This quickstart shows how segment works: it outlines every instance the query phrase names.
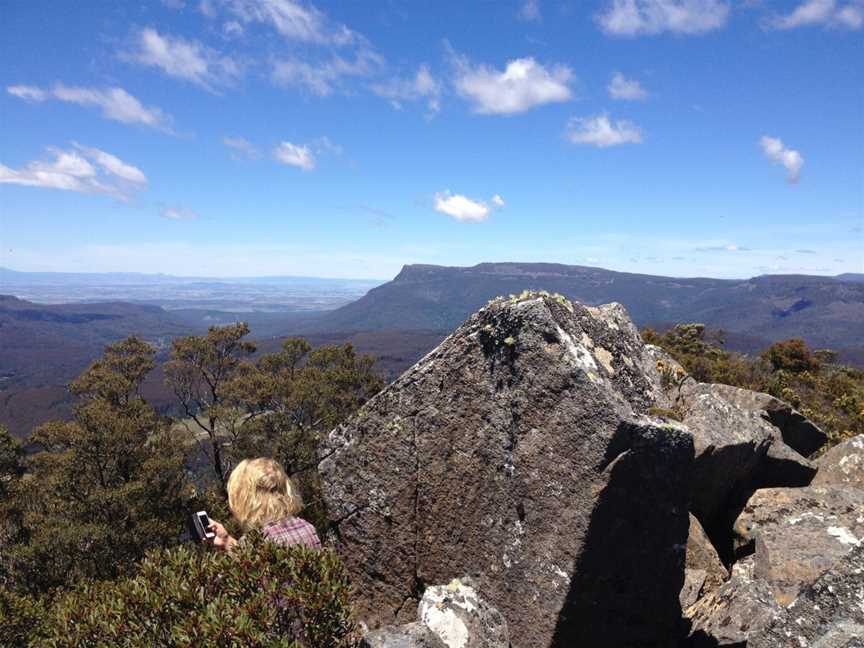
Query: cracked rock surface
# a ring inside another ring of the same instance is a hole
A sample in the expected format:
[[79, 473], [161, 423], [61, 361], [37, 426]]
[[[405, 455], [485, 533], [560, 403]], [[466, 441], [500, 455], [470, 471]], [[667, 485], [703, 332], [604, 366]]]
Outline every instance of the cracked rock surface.
[[687, 478], [693, 457], [692, 436], [682, 425], [646, 417], [648, 409], [662, 397], [656, 365], [621, 305], [588, 307], [553, 296], [535, 293], [491, 302], [363, 408], [352, 420], [332, 432], [321, 453], [323, 491], [336, 526], [333, 541], [353, 578], [358, 616], [372, 627], [413, 620], [413, 613], [427, 583], [446, 582], [455, 574], [483, 573], [484, 597], [507, 618], [513, 648], [558, 645], [669, 645], [675, 635], [681, 612], [678, 596], [684, 581], [684, 556], [689, 527]]

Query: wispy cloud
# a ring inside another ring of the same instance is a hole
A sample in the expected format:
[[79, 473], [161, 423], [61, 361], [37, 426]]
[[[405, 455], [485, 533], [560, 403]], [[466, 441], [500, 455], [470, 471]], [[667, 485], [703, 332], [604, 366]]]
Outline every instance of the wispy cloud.
[[864, 24], [864, 2], [858, 0], [842, 3], [832, 0], [807, 0], [799, 5], [789, 14], [775, 17], [767, 22], [768, 26], [778, 29], [792, 29], [802, 27], [819, 25], [832, 28], [844, 28], [852, 30], [859, 30]]
[[258, 22], [271, 26], [286, 39], [303, 42], [341, 46], [356, 44], [360, 41], [364, 40], [363, 36], [352, 30], [345, 25], [332, 20], [324, 13], [311, 5], [289, 0], [223, 0], [222, 4], [232, 13], [244, 23]]
[[460, 222], [481, 222], [487, 220], [492, 212], [505, 206], [505, 202], [501, 196], [496, 194], [487, 202], [480, 200], [472, 199], [460, 194], [453, 194], [448, 190], [444, 192], [436, 193], [434, 197], [434, 210], [451, 217]]
[[635, 101], [645, 100], [648, 95], [647, 91], [643, 88], [638, 80], [628, 79], [620, 72], [616, 72], [613, 76], [608, 85], [607, 90], [611, 98], [615, 99]]
[[625, 144], [634, 144], [642, 142], [642, 134], [640, 129], [633, 123], [627, 120], [613, 121], [604, 113], [593, 117], [573, 118], [569, 121], [565, 131], [565, 137], [574, 144], [591, 145], [599, 148], [603, 148]]
[[772, 137], [765, 135], [760, 138], [759, 143], [765, 156], [774, 163], [782, 165], [788, 171], [787, 178], [788, 182], [793, 183], [797, 183], [800, 178], [801, 169], [804, 164], [804, 160], [799, 151], [786, 147], [781, 139]]
[[426, 101], [428, 110], [432, 113], [438, 112], [440, 108], [440, 99], [442, 91], [441, 84], [432, 74], [428, 66], [423, 63], [418, 69], [415, 75], [407, 78], [394, 78], [386, 82], [372, 85], [372, 90], [378, 95], [389, 100], [395, 108], [401, 109], [403, 103], [422, 100]]
[[473, 65], [466, 57], [453, 54], [455, 72], [454, 85], [458, 93], [472, 104], [475, 112], [482, 114], [511, 114], [520, 113], [545, 104], [568, 101], [574, 97], [570, 85], [574, 78], [573, 70], [563, 65], [544, 66], [530, 57], [515, 59], [508, 62], [504, 70], [498, 70], [483, 64]]
[[729, 4], [722, 0], [613, 0], [597, 18], [601, 28], [607, 34], [619, 36], [653, 35], [667, 32], [685, 34], [699, 34], [718, 29], [726, 24], [729, 12]]
[[166, 132], [171, 132], [170, 124], [173, 119], [157, 107], [143, 105], [138, 99], [120, 87], [106, 88], [73, 87], [58, 83], [48, 90], [34, 86], [24, 85], [7, 86], [7, 93], [28, 101], [40, 102], [54, 100], [76, 104], [81, 106], [99, 108], [104, 118], [127, 124], [138, 124]]
[[272, 79], [275, 84], [285, 87], [295, 86], [306, 90], [317, 96], [329, 96], [337, 90], [344, 79], [352, 77], [366, 77], [379, 73], [384, 59], [370, 49], [360, 49], [351, 59], [333, 53], [329, 58], [315, 62], [299, 58], [291, 58], [278, 61], [273, 65]]
[[540, 6], [540, 0], [524, 0], [520, 7], [517, 15], [523, 20], [531, 22], [539, 22], [542, 20], [542, 16]]
[[52, 147], [48, 149], [53, 159], [32, 161], [20, 169], [12, 169], [0, 163], [0, 183], [55, 189], [85, 193], [100, 193], [110, 195], [123, 201], [128, 200], [132, 193], [145, 187], [148, 179], [141, 170], [134, 166], [124, 162], [117, 157], [99, 149], [73, 144], [73, 148], [64, 150]]
[[233, 137], [225, 136], [222, 140], [223, 144], [233, 150], [232, 156], [236, 159], [257, 159], [259, 156], [259, 151], [254, 145], [242, 137]]
[[309, 171], [315, 168], [316, 162], [312, 151], [308, 145], [297, 145], [287, 141], [283, 141], [278, 144], [273, 151], [273, 155], [276, 160], [283, 164], [300, 168], [305, 171]]
[[151, 28], [144, 28], [137, 33], [130, 51], [122, 56], [127, 60], [159, 69], [167, 75], [188, 81], [212, 92], [236, 82], [242, 74], [241, 66], [230, 57], [221, 55], [214, 50], [196, 41], [168, 35], [164, 35]]
[[200, 218], [200, 214], [192, 210], [181, 207], [167, 207], [162, 211], [161, 216], [166, 219], [178, 221], [183, 220], [196, 220]]

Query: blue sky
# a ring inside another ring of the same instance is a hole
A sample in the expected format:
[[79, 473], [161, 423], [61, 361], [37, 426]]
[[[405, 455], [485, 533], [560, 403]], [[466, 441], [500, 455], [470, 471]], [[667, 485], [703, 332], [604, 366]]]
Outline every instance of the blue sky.
[[0, 32], [2, 87], [0, 109], [0, 266], [37, 271], [132, 271], [214, 276], [287, 275], [390, 278], [406, 263], [469, 265], [484, 261], [547, 261], [676, 276], [742, 277], [768, 273], [864, 272], [864, 0], [613, 0], [302, 2], [291, 0], [170, 0], [135, 3], [11, 1], [4, 3]]

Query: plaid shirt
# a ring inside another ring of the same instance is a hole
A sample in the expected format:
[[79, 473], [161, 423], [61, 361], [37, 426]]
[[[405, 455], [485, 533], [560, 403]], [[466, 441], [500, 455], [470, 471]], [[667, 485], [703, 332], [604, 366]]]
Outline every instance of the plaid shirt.
[[290, 517], [265, 524], [261, 529], [262, 533], [271, 541], [285, 546], [296, 545], [304, 545], [311, 548], [321, 548], [321, 544], [313, 525], [298, 517]]

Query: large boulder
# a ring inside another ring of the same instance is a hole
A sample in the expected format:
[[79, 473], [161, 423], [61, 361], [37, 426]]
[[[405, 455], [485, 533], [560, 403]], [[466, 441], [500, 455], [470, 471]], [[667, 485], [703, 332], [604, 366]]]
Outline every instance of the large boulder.
[[507, 618], [513, 648], [558, 645], [665, 645], [671, 641], [680, 617], [679, 592], [682, 587], [688, 527], [688, 475], [693, 455], [692, 437], [684, 427], [643, 416], [657, 400], [657, 369], [622, 306], [591, 308], [554, 296], [536, 293], [492, 301], [369, 403], [351, 421], [332, 432], [321, 453], [322, 489], [336, 526], [333, 540], [353, 578], [358, 616], [373, 626], [408, 620], [426, 583], [445, 581], [456, 573], [483, 573], [485, 597]]
[[751, 496], [736, 523], [735, 528], [737, 535], [745, 542], [752, 542], [755, 546], [755, 575], [769, 584], [778, 602], [785, 606], [792, 602], [802, 588], [811, 583], [864, 540], [864, 490], [826, 485], [801, 488], [782, 488], [758, 490]]
[[817, 426], [789, 404], [768, 394], [731, 386], [716, 384], [712, 391], [740, 409], [756, 412], [778, 429], [785, 444], [804, 457], [808, 457], [824, 445], [828, 436]]
[[752, 634], [747, 644], [748, 648], [864, 648], [864, 543], [860, 543], [805, 589], [787, 609], [776, 614], [768, 626]]
[[843, 485], [860, 489], [864, 489], [864, 435], [858, 435], [829, 449], [818, 461], [818, 473], [813, 481], [813, 485], [824, 485], [828, 484]]
[[399, 626], [388, 626], [367, 634], [365, 640], [367, 648], [510, 648], [508, 626], [503, 616], [482, 597], [472, 579], [453, 579], [447, 586], [427, 586], [417, 610], [417, 621]]

